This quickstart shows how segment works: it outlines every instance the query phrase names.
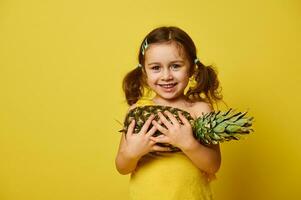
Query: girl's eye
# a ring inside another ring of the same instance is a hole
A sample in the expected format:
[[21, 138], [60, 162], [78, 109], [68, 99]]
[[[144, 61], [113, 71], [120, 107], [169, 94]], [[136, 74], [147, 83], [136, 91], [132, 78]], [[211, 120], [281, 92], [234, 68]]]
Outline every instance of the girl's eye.
[[176, 70], [180, 68], [181, 66], [178, 64], [173, 64], [172, 63], [171, 68]]
[[160, 66], [152, 66], [151, 69], [156, 71], [160, 69]]

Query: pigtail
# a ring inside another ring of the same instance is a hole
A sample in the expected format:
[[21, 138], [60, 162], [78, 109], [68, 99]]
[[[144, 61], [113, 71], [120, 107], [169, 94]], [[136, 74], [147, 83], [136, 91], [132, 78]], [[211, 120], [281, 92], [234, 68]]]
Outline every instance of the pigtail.
[[196, 101], [204, 101], [208, 103], [209, 103], [212, 107], [214, 102], [217, 103], [217, 101], [222, 100], [222, 96], [219, 90], [219, 81], [217, 75], [217, 73], [212, 66], [206, 66], [199, 61], [196, 62], [197, 67], [195, 70], [194, 78], [196, 83], [194, 87], [188, 89], [186, 96], [190, 99]]
[[142, 71], [142, 67], [136, 67], [135, 69], [131, 71], [124, 77], [122, 86], [128, 105], [132, 105], [136, 103], [141, 96], [142, 98], [143, 92], [143, 88]]

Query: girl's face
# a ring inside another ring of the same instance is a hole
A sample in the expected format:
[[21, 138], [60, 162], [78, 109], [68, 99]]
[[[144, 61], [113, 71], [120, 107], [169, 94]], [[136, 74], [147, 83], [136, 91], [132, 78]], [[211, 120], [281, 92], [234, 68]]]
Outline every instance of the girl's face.
[[183, 97], [185, 89], [188, 83], [189, 79], [189, 63], [183, 50], [174, 42], [170, 42], [168, 43], [160, 43], [150, 44], [145, 53], [145, 68], [147, 83], [150, 88], [157, 94], [157, 98], [160, 98], [166, 100], [174, 100]]

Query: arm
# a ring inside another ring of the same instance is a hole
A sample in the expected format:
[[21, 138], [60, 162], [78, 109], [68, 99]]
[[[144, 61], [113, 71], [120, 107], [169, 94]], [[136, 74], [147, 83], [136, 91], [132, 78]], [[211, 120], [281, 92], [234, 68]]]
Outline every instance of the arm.
[[138, 157], [132, 156], [127, 152], [127, 150], [125, 142], [125, 133], [123, 133], [121, 138], [117, 155], [115, 161], [115, 166], [119, 173], [125, 175], [130, 173], [135, 170], [136, 167], [139, 159]]
[[[208, 173], [212, 174], [216, 173], [219, 169], [221, 164], [221, 159], [220, 146], [219, 144], [206, 146], [201, 144], [196, 140], [192, 140], [188, 146], [182, 148], [182, 150], [191, 160], [198, 168]], [[195, 105], [195, 114], [198, 118], [199, 117], [201, 116], [203, 111], [204, 114], [212, 111], [211, 107], [208, 104], [200, 102]]]
[[[132, 172], [135, 169], [138, 162], [139, 158], [132, 156], [131, 157], [127, 151], [126, 144], [126, 138], [125, 133], [122, 133], [122, 135], [120, 141], [119, 147], [116, 158], [115, 159], [115, 164], [117, 171], [121, 174], [125, 175]], [[136, 106], [134, 103], [129, 109], [128, 111], [135, 108]]]
[[220, 150], [219, 144], [215, 145], [212, 145], [207, 147], [201, 144], [197, 141], [193, 141], [186, 149], [182, 148], [183, 154], [184, 152], [194, 164], [200, 169], [210, 174], [213, 174], [217, 172], [220, 167], [221, 163], [221, 159]]

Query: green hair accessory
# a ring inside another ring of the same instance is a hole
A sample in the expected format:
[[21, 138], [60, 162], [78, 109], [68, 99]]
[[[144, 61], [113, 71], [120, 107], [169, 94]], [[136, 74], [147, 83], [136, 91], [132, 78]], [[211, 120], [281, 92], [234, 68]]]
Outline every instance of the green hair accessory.
[[149, 45], [147, 39], [148, 38], [146, 38], [143, 43], [142, 46], [141, 51], [142, 55], [144, 55], [146, 50], [147, 49]]

